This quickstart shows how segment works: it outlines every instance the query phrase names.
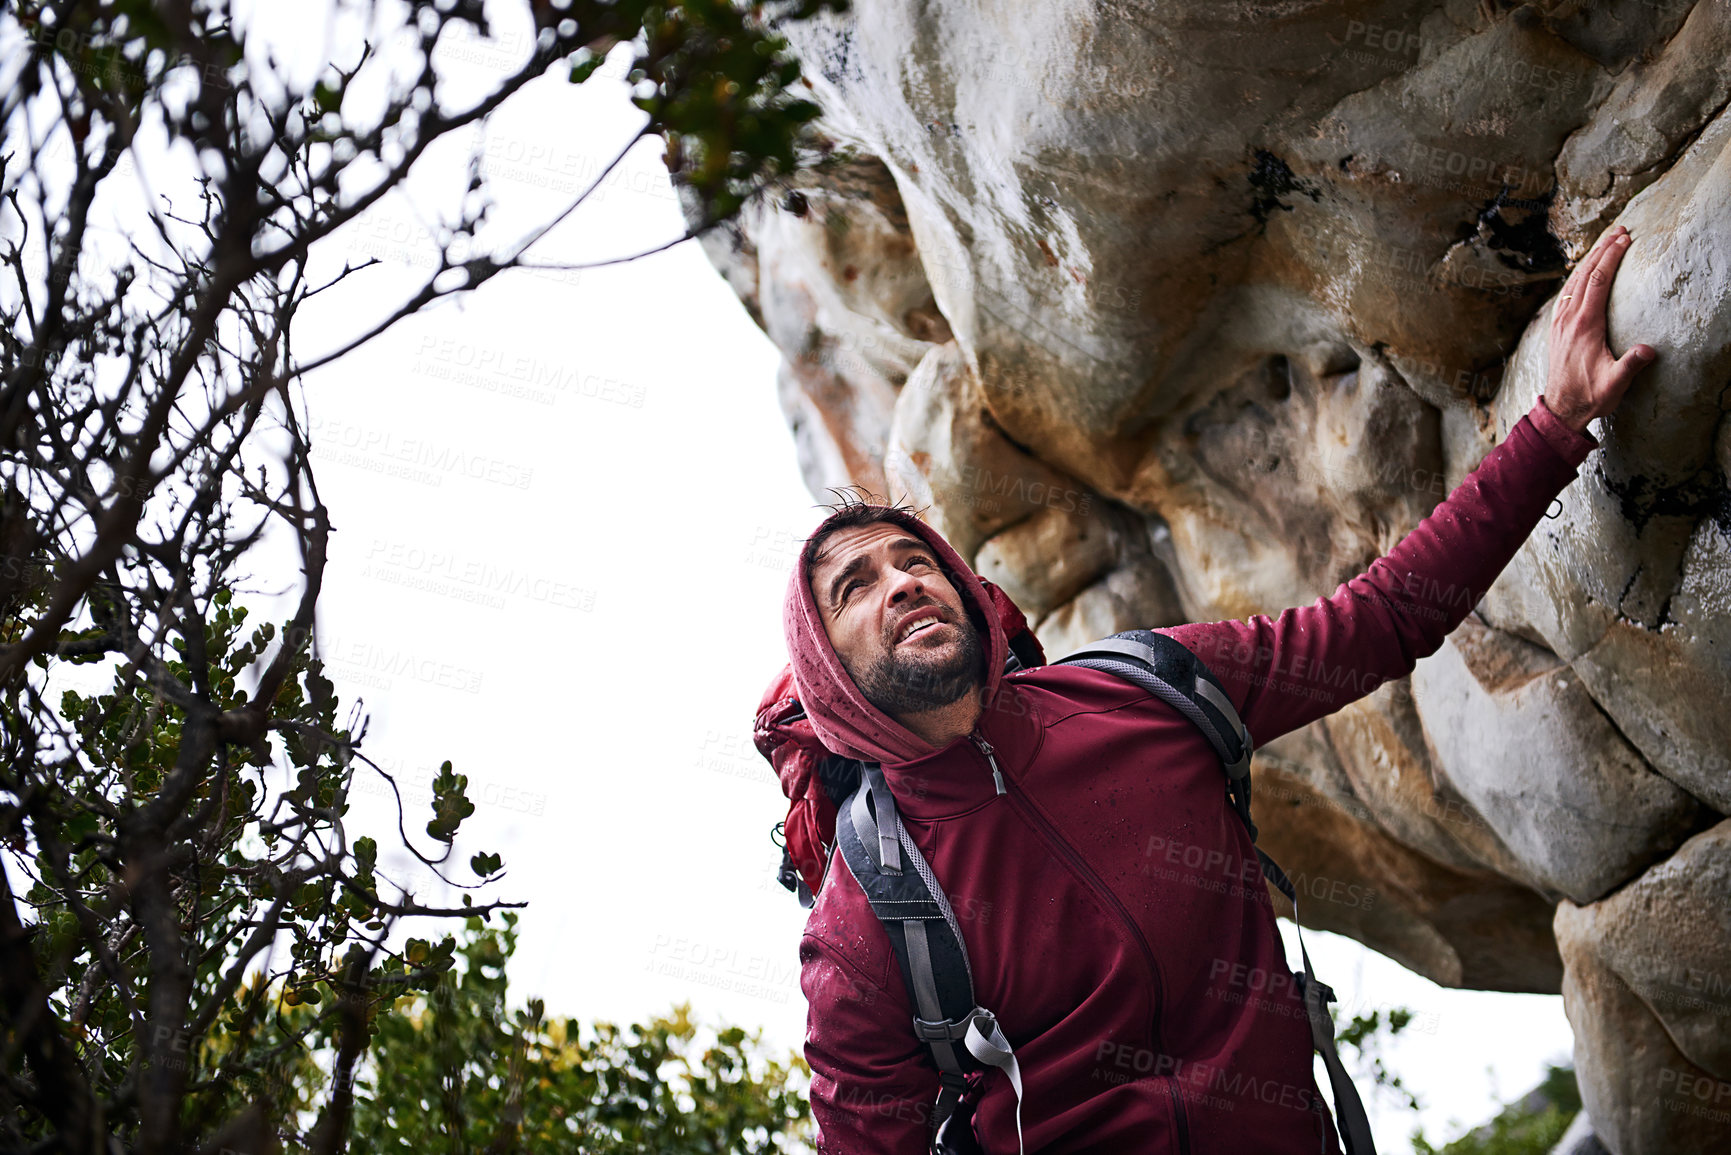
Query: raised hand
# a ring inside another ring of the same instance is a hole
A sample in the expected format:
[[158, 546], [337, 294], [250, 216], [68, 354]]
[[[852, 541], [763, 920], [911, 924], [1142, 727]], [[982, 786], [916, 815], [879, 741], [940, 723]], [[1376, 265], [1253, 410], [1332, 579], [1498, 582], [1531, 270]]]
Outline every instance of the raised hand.
[[1636, 344], [1619, 359], [1607, 347], [1606, 314], [1612, 282], [1631, 241], [1627, 228], [1619, 225], [1605, 232], [1569, 277], [1554, 310], [1549, 343], [1549, 371], [1544, 399], [1555, 416], [1571, 429], [1581, 433], [1592, 419], [1611, 413], [1621, 401], [1637, 374], [1657, 357], [1656, 351], [1646, 344]]

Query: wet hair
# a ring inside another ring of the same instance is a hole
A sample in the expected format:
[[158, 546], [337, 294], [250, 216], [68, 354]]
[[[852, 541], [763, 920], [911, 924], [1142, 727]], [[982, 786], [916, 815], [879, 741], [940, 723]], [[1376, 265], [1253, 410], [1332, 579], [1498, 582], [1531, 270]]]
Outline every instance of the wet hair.
[[896, 524], [905, 528], [918, 521], [917, 511], [906, 505], [884, 505], [871, 502], [872, 493], [859, 487], [829, 489], [838, 499], [836, 503], [825, 507], [831, 511], [812, 536], [805, 541], [801, 556], [802, 571], [809, 576], [825, 557], [824, 545], [836, 532], [882, 523]]

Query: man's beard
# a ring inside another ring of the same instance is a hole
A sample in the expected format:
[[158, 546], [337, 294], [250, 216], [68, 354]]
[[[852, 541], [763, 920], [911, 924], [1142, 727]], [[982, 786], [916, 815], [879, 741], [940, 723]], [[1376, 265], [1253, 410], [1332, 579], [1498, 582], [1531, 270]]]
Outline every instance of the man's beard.
[[984, 656], [976, 626], [965, 612], [957, 621], [949, 622], [961, 632], [960, 644], [950, 648], [946, 657], [917, 652], [909, 653], [892, 644], [887, 652], [880, 652], [864, 670], [847, 669], [864, 698], [879, 709], [895, 717], [921, 713], [951, 705], [976, 689], [982, 682]]

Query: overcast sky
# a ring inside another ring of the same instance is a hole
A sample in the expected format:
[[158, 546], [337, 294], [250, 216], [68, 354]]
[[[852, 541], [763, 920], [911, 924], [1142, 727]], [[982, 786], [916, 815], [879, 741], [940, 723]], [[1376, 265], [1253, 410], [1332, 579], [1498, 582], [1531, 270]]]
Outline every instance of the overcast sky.
[[[775, 780], [750, 743], [752, 714], [764, 686], [785, 661], [778, 611], [799, 539], [820, 516], [801, 480], [773, 386], [779, 356], [693, 243], [634, 264], [573, 275], [506, 275], [461, 302], [416, 317], [307, 382], [320, 484], [335, 527], [321, 608], [320, 641], [339, 693], [363, 697], [373, 720], [364, 749], [407, 785], [411, 833], [425, 827], [430, 779], [445, 758], [468, 776], [476, 813], [464, 826], [458, 862], [481, 850], [501, 852], [509, 870], [497, 893], [529, 902], [511, 975], [517, 1000], [543, 995], [550, 1014], [635, 1021], [689, 1000], [702, 1018], [760, 1028], [774, 1046], [798, 1048], [805, 1024], [796, 950], [805, 912], [772, 879], [779, 857], [768, 831], [786, 810]], [[1429, 1136], [1487, 1116], [1494, 1096], [1524, 1092], [1570, 1048], [1560, 998], [1444, 991], [1345, 939], [1309, 936], [1320, 973], [1354, 1010], [1405, 1004], [1419, 1016], [1387, 1061], [1425, 1101]], [[506, 106], [480, 141], [505, 229], [527, 225], [561, 208], [640, 125], [615, 66], [580, 88], [546, 79]], [[364, 315], [417, 286], [431, 254], [424, 224], [438, 197], [393, 197], [330, 243], [324, 261], [381, 261], [324, 308], [308, 312], [297, 339], [303, 356], [335, 344]], [[549, 253], [574, 259], [622, 254], [677, 236], [683, 226], [654, 140], [642, 142], [603, 190], [549, 241]], [[482, 87], [527, 49], [507, 24], [502, 44], [456, 43], [442, 64]], [[380, 782], [364, 769], [357, 774], [350, 834], [374, 830], [388, 849], [393, 818]], [[1405, 1151], [1415, 1116], [1373, 1102], [1384, 1150]], [[463, 180], [466, 152], [433, 155], [425, 190]], [[281, 30], [306, 18], [304, 5], [265, 5]]]

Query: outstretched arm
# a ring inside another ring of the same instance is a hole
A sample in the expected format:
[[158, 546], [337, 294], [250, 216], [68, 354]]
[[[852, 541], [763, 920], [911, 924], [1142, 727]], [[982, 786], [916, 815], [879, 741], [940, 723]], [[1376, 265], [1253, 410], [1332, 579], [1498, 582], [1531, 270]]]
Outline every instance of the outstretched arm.
[[1657, 356], [1649, 346], [1638, 344], [1616, 359], [1606, 345], [1605, 312], [1612, 282], [1630, 238], [1620, 225], [1603, 236], [1569, 278], [1553, 314], [1546, 394], [1463, 483], [1396, 547], [1326, 599], [1267, 618], [1189, 625], [1163, 630], [1197, 654], [1221, 678], [1254, 739], [1260, 743], [1307, 724], [1412, 671], [1418, 659], [1430, 655], [1477, 604], [1597, 443], [1584, 432], [1588, 422], [1613, 411], [1638, 373]]

